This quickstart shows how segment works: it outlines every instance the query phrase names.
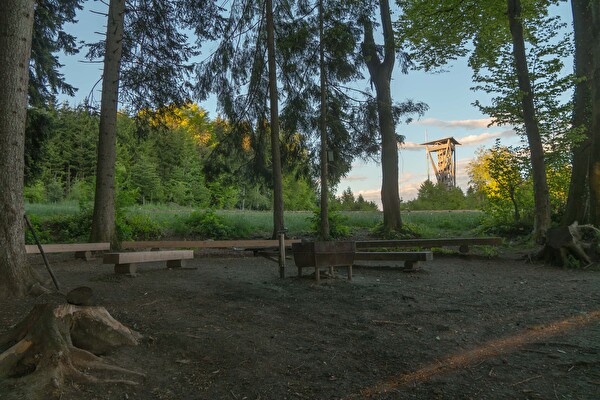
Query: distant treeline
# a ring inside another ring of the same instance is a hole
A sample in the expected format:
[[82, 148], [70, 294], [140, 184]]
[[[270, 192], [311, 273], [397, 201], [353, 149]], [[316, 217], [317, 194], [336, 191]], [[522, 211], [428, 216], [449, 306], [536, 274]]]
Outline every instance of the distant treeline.
[[[151, 203], [170, 203], [201, 208], [267, 210], [272, 208], [271, 174], [269, 169], [270, 147], [267, 137], [259, 144], [255, 136], [231, 135], [228, 122], [220, 118], [210, 119], [205, 111], [192, 102], [181, 107], [174, 107], [158, 112], [147, 112], [132, 116], [123, 111], [118, 116], [117, 161], [116, 176], [118, 201], [120, 206]], [[94, 195], [99, 119], [98, 112], [83, 105], [74, 107], [66, 105], [46, 109], [30, 108], [28, 112], [25, 177], [26, 181], [25, 198], [32, 203], [56, 202], [64, 200], [91, 201]], [[318, 207], [318, 186], [309, 151], [298, 135], [288, 135], [284, 145], [284, 204], [286, 210], [312, 210]], [[334, 208], [342, 210], [376, 210], [377, 206], [360, 196], [355, 199], [349, 188], [340, 199], [332, 199]]]

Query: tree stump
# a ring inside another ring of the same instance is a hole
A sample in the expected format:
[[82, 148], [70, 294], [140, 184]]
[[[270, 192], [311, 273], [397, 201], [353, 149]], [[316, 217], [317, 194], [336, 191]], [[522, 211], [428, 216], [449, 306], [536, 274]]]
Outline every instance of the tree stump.
[[552, 228], [547, 231], [545, 245], [538, 255], [538, 258], [550, 263], [559, 265], [564, 267], [571, 266], [576, 263], [580, 266], [586, 267], [598, 260], [597, 243], [596, 235], [592, 235], [593, 238], [589, 240], [584, 240], [584, 230], [589, 229], [598, 232], [598, 229], [590, 225], [579, 225], [576, 221], [572, 225], [565, 227], [560, 227]]
[[[142, 336], [125, 326], [113, 318], [104, 307], [88, 306], [79, 306], [71, 304], [38, 304], [32, 309], [27, 317], [0, 338], [0, 399], [43, 399], [60, 398], [62, 384], [68, 379], [73, 381], [99, 383], [118, 383], [130, 385], [137, 385], [144, 376], [140, 373], [122, 368], [108, 363], [99, 356], [117, 347], [125, 345], [137, 345]], [[115, 378], [98, 378], [91, 373], [100, 373], [104, 376], [112, 376]]]

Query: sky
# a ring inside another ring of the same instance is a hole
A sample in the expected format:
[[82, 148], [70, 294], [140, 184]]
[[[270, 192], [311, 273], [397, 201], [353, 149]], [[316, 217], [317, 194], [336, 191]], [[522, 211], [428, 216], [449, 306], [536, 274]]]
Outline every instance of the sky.
[[[490, 95], [469, 90], [473, 85], [471, 78], [472, 73], [465, 59], [454, 62], [445, 73], [426, 73], [422, 71], [411, 71], [405, 75], [395, 68], [392, 79], [392, 99], [398, 102], [408, 99], [425, 102], [429, 107], [425, 115], [409, 124], [398, 124], [395, 131], [405, 137], [405, 143], [399, 150], [399, 189], [402, 200], [407, 201], [415, 198], [419, 187], [428, 177], [435, 180], [435, 174], [428, 166], [425, 148], [420, 143], [453, 136], [461, 145], [456, 147], [457, 185], [466, 191], [469, 183], [467, 168], [479, 148], [491, 148], [498, 137], [504, 145], [517, 145], [522, 141], [509, 126], [488, 126], [491, 120], [472, 105], [477, 100], [484, 104], [489, 104]], [[94, 100], [99, 101], [101, 84], [97, 83], [101, 76], [102, 64], [85, 62], [85, 49], [80, 54], [73, 56], [60, 55], [60, 62], [65, 65], [61, 70], [68, 82], [79, 89], [74, 98], [62, 96], [58, 99], [74, 104], [80, 103], [91, 94]], [[381, 209], [380, 193], [382, 176], [381, 167], [377, 162], [356, 160], [347, 177], [343, 178], [337, 188], [338, 195], [349, 187], [355, 196], [362, 195], [366, 200], [375, 202]], [[97, 41], [102, 37], [97, 32], [105, 32], [105, 17], [91, 11], [105, 12], [106, 6], [99, 1], [87, 2], [86, 8], [78, 14], [78, 23], [68, 26], [67, 30], [80, 40]], [[569, 2], [562, 2], [553, 10], [567, 23], [572, 23]], [[208, 111], [211, 117], [217, 117], [217, 104], [211, 99], [200, 105]], [[565, 60], [565, 64], [570, 68], [573, 60]]]

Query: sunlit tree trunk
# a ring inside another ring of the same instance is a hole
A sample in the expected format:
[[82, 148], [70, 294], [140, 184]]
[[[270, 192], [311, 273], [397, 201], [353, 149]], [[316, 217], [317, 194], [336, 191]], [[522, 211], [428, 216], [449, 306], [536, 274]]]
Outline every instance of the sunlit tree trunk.
[[116, 130], [119, 84], [119, 75], [123, 43], [125, 0], [111, 0], [109, 7], [104, 63], [98, 149], [95, 198], [91, 236], [91, 242], [116, 242], [115, 225], [115, 193], [116, 145]]
[[379, 4], [384, 40], [384, 59], [380, 59], [374, 39], [372, 22], [366, 20], [364, 24], [365, 34], [362, 50], [364, 58], [368, 68], [371, 80], [375, 87], [380, 130], [382, 143], [381, 145], [382, 183], [381, 195], [383, 210], [383, 219], [384, 229], [389, 231], [402, 229], [402, 222], [400, 212], [400, 199], [398, 185], [398, 141], [395, 129], [395, 123], [393, 118], [390, 82], [395, 62], [395, 44], [389, 2], [388, 0], [381, 0]]
[[276, 238], [279, 232], [284, 229], [283, 202], [283, 191], [280, 142], [279, 133], [279, 120], [277, 79], [276, 70], [274, 29], [273, 0], [266, 0], [266, 20], [269, 82], [270, 112], [271, 122], [270, 120], [271, 137], [272, 159], [273, 189], [273, 221], [274, 225], [273, 238]]
[[568, 197], [562, 224], [567, 226], [576, 221], [587, 224], [589, 216], [589, 201], [590, 195], [589, 176], [591, 141], [591, 99], [593, 75], [592, 47], [594, 42], [591, 5], [589, 0], [571, 0], [575, 46], [575, 75], [582, 79], [576, 84], [574, 96], [573, 123], [574, 128], [583, 130], [585, 137], [573, 150], [572, 157], [572, 172]]
[[33, 272], [25, 261], [23, 181], [24, 177], [24, 144], [31, 45], [35, 2], [31, 0], [4, 0], [0, 6], [0, 80], [2, 87], [0, 95], [0, 209], [2, 213], [0, 219], [0, 297], [17, 296], [24, 296], [36, 281]]
[[550, 226], [550, 212], [549, 191], [547, 183], [544, 158], [544, 152], [534, 104], [534, 95], [530, 80], [526, 56], [522, 22], [521, 21], [521, 5], [520, 0], [508, 0], [508, 14], [513, 47], [513, 52], [519, 87], [521, 94], [521, 103], [525, 128], [531, 155], [531, 162], [533, 178], [535, 210], [533, 235], [536, 242], [541, 243], [544, 239], [545, 234]]

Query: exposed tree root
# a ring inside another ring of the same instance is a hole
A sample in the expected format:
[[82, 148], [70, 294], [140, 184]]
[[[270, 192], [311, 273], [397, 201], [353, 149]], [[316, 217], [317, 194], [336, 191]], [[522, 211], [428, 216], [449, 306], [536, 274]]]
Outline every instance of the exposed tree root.
[[[136, 385], [144, 378], [144, 374], [107, 363], [99, 356], [117, 347], [125, 345], [137, 345], [142, 336], [118, 322], [103, 307], [79, 306], [68, 304], [55, 305], [41, 304], [34, 307], [27, 317], [0, 338], [0, 399], [44, 399], [59, 398], [64, 381], [96, 383], [110, 383]], [[102, 377], [95, 376], [100, 373]]]
[[567, 227], [551, 228], [547, 233], [545, 245], [536, 257], [549, 263], [556, 264], [565, 267], [572, 266], [577, 266], [585, 268], [599, 261], [598, 244], [598, 234], [600, 230], [592, 225], [578, 225], [576, 222]]

